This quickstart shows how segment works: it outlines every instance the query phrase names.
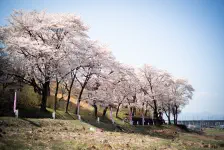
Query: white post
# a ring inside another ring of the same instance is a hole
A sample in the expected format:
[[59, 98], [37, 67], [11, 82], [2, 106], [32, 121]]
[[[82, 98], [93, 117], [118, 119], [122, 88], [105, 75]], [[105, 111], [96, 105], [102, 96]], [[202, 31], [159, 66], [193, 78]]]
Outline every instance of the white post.
[[56, 115], [55, 111], [52, 113], [52, 117], [54, 120]]
[[15, 117], [18, 118], [19, 113], [18, 109], [16, 110], [15, 111]]
[[148, 124], [149, 126], [149, 121]]
[[137, 125], [139, 125], [139, 122], [137, 120]]
[[79, 115], [78, 115], [78, 120], [82, 121], [81, 120], [81, 116]]
[[142, 124], [144, 127], [144, 122], [145, 122], [144, 118], [144, 114], [142, 112]]
[[100, 118], [98, 116], [97, 121], [99, 124], [100, 122]]
[[19, 113], [18, 109], [16, 109], [17, 98], [17, 94], [15, 89], [14, 101], [13, 110], [15, 114], [15, 117], [18, 118]]

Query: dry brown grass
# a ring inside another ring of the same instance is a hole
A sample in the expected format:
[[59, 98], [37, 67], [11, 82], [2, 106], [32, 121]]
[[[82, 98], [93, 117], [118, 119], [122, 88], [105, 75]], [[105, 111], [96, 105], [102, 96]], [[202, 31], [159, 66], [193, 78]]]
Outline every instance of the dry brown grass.
[[[155, 127], [150, 127], [142, 129], [142, 133], [133, 127], [132, 129], [134, 133], [124, 132], [107, 131], [76, 120], [63, 120], [41, 119], [25, 119], [5, 118], [1, 118], [0, 125], [1, 130], [0, 145], [0, 149], [100, 149], [122, 149], [126, 150], [133, 149], [150, 149], [174, 150], [179, 149], [223, 149], [222, 145], [224, 142], [223, 140], [217, 140], [212, 136], [205, 135], [201, 135], [194, 133], [185, 133], [175, 127], [165, 126], [161, 128]], [[94, 128], [96, 131], [90, 131], [90, 128]], [[144, 131], [147, 133], [143, 133]], [[168, 137], [172, 136], [172, 138]]]

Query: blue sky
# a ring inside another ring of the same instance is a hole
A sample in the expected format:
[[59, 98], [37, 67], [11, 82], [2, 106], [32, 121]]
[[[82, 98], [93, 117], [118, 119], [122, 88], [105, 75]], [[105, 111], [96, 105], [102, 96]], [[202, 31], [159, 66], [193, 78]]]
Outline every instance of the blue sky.
[[0, 0], [0, 25], [8, 24], [5, 19], [9, 16], [13, 9], [38, 10], [45, 10], [49, 12], [64, 12], [75, 13], [81, 16], [82, 20], [90, 26], [89, 34], [92, 39], [99, 40], [103, 43], [107, 44], [119, 61], [138, 67], [146, 63], [168, 71], [172, 74], [177, 77], [187, 78], [196, 90], [194, 97], [190, 104], [184, 108], [183, 115], [189, 113], [201, 113], [206, 112], [214, 114], [222, 114], [224, 117], [224, 112], [223, 108], [224, 104], [224, 66], [223, 68], [224, 60], [224, 1], [220, 0], [189, 0], [183, 1], [173, 0], [167, 1], [163, 0], [145, 1], [125, 1], [115, 0], [107, 1], [103, 0], [87, 1], [88, 0], [76, 1], [38, 0]]

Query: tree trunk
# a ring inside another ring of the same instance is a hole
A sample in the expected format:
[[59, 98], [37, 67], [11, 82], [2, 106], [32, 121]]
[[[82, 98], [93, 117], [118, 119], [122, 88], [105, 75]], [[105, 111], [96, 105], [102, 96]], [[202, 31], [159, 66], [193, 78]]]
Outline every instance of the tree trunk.
[[75, 75], [74, 75], [71, 82], [68, 92], [67, 102], [66, 107], [66, 111], [64, 112], [68, 113], [68, 109], [70, 101], [71, 94], [73, 83], [74, 83]]
[[119, 103], [116, 111], [116, 118], [118, 118], [118, 114], [120, 107], [121, 103]]
[[46, 109], [47, 97], [49, 93], [49, 89], [50, 81], [48, 81], [43, 84], [42, 95], [41, 110], [44, 111], [48, 111]]
[[168, 120], [168, 124], [171, 125], [171, 108], [169, 104], [168, 109], [168, 117], [167, 115]]
[[56, 85], [55, 96], [54, 109], [55, 113], [56, 112], [57, 106], [57, 97], [58, 93], [59, 83], [58, 79], [56, 79]]
[[171, 121], [169, 116], [168, 119], [168, 124], [171, 125]]
[[174, 125], [177, 125], [177, 121], [178, 113], [178, 108], [179, 107], [175, 106], [175, 122], [176, 124]]
[[170, 113], [169, 111], [167, 116], [168, 120], [168, 124], [171, 125]]
[[154, 119], [158, 120], [158, 118], [157, 105], [156, 100], [153, 100], [154, 108]]
[[103, 116], [102, 114], [103, 118], [107, 115], [106, 114], [108, 107], [105, 107], [103, 111]]
[[174, 125], [176, 125], [176, 117], [175, 108], [172, 108], [172, 112], [173, 116], [174, 120], [173, 118], [174, 122]]
[[[89, 80], [91, 76], [87, 76], [85, 80], [83, 86], [80, 81], [81, 86], [81, 90], [79, 94], [79, 96], [77, 102], [75, 113], [77, 115], [79, 115], [80, 107], [81, 98], [85, 87], [88, 82], [88, 80]], [[78, 79], [78, 81], [79, 81], [79, 80]]]
[[82, 87], [80, 92], [79, 95], [77, 102], [75, 113], [77, 115], [79, 115], [79, 111], [81, 99], [84, 88], [85, 87]]
[[95, 102], [93, 105], [94, 109], [94, 113], [96, 119], [97, 117], [97, 106]]
[[175, 114], [173, 114], [173, 119], [174, 117], [173, 121], [174, 119], [174, 124], [176, 124], [175, 121]]
[[147, 117], [148, 110], [146, 108], [145, 115], [143, 116]]
[[131, 126], [132, 124], [132, 107], [129, 106], [129, 119]]
[[168, 119], [168, 124], [171, 125], [170, 114], [170, 110], [169, 108], [167, 112], [165, 108], [163, 108], [163, 110]]
[[135, 116], [136, 114], [136, 107], [133, 107], [132, 112], [132, 116]]
[[147, 117], [148, 109], [148, 103], [147, 101], [145, 109], [145, 113], [144, 116]]

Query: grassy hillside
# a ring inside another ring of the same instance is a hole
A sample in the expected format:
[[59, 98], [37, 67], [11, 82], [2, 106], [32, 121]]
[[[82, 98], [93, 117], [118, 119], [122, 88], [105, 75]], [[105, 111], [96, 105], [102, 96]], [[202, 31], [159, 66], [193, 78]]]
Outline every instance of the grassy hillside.
[[117, 125], [113, 125], [110, 123], [87, 123], [83, 121], [75, 120], [69, 116], [62, 116], [65, 118], [69, 118], [72, 120], [50, 119], [32, 119], [22, 118], [18, 119], [9, 117], [0, 117], [0, 149], [76, 149], [126, 149], [161, 149], [165, 150], [186, 149], [192, 150], [193, 149], [220, 149], [218, 150], [224, 149], [224, 133], [223, 129], [218, 132], [214, 129], [206, 130], [202, 134], [186, 132], [174, 126], [163, 126], [159, 127], [151, 126], [141, 126]]
[[[119, 118], [115, 118], [115, 109], [113, 115], [116, 124], [112, 124], [109, 115], [109, 109], [105, 118], [102, 117], [103, 109], [99, 107], [98, 115], [100, 118], [100, 123], [97, 122], [94, 116], [93, 107], [84, 102], [81, 103], [80, 114], [82, 118], [82, 121], [77, 120], [77, 116], [74, 114], [76, 101], [75, 96], [72, 96], [69, 108], [69, 113], [65, 113], [64, 109], [66, 104], [66, 97], [61, 101], [59, 103], [59, 108], [56, 113], [56, 120], [51, 119], [53, 110], [54, 97], [50, 96], [48, 100], [48, 112], [41, 112], [38, 106], [33, 105], [38, 101], [38, 98], [28, 103], [24, 103], [26, 107], [19, 107], [19, 119], [12, 117], [0, 117], [0, 149], [7, 150], [22, 149], [20, 150], [29, 149], [53, 149], [57, 150], [62, 149], [96, 149], [100, 150], [105, 149], [105, 150], [116, 149], [137, 149], [156, 150], [160, 149], [165, 150], [176, 150], [180, 149], [193, 150], [204, 150], [216, 149], [220, 150], [224, 149], [224, 130], [207, 129], [200, 133], [190, 132], [181, 129], [175, 126], [170, 126], [166, 125], [157, 127], [155, 126], [132, 126], [127, 123], [123, 122], [123, 118], [126, 117], [127, 109], [124, 108], [120, 110]], [[33, 96], [38, 97], [34, 94], [29, 94], [29, 97], [25, 96], [21, 92], [20, 96], [28, 99], [26, 100], [31, 100]], [[33, 89], [27, 87], [28, 91]]]

